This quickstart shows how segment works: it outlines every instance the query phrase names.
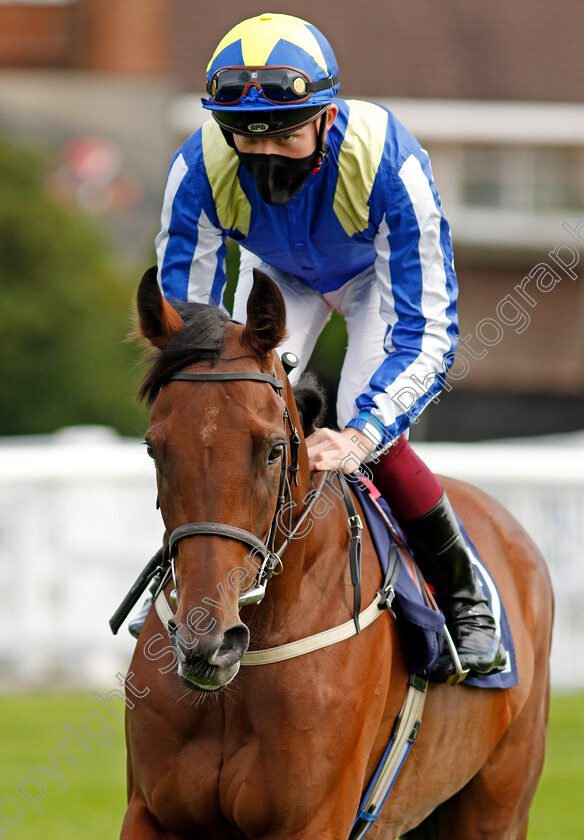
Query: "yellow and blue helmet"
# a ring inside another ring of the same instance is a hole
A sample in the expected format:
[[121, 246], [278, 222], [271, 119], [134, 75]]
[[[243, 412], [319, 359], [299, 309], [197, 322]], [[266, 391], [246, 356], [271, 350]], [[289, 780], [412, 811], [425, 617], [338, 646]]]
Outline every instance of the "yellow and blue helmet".
[[212, 111], [215, 119], [224, 130], [249, 136], [285, 134], [300, 128], [318, 118], [335, 97], [339, 89], [338, 65], [331, 46], [319, 30], [306, 21], [289, 15], [265, 13], [239, 23], [221, 40], [207, 67], [207, 92], [210, 98], [202, 100], [204, 108]]

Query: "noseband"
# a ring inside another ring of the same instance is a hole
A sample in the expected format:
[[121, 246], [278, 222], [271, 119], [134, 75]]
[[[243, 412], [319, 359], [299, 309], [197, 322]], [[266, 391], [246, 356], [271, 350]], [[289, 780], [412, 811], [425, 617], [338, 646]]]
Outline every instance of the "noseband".
[[[292, 532], [292, 505], [289, 510], [288, 537], [276, 553], [274, 549], [279, 517], [290, 494], [290, 481], [287, 474], [290, 472], [293, 481], [297, 486], [298, 458], [300, 439], [297, 429], [292, 424], [287, 406], [284, 410], [284, 422], [288, 427], [290, 434], [282, 459], [276, 510], [265, 542], [251, 532], [227, 524], [212, 522], [198, 522], [185, 524], [175, 528], [169, 536], [168, 549], [171, 563], [158, 588], [160, 592], [171, 574], [177, 591], [174, 563], [180, 541], [186, 538], [202, 535], [219, 536], [239, 541], [250, 547], [253, 554], [262, 557], [254, 586], [239, 597], [239, 606], [260, 603], [265, 594], [266, 584], [273, 574], [279, 574], [282, 570], [281, 554], [294, 536], [305, 517], [301, 516]], [[248, 380], [268, 383], [281, 398], [284, 382], [273, 375], [256, 372], [195, 372], [181, 371], [173, 375], [170, 379], [189, 381], [219, 381]], [[304, 514], [309, 512], [305, 509]]]

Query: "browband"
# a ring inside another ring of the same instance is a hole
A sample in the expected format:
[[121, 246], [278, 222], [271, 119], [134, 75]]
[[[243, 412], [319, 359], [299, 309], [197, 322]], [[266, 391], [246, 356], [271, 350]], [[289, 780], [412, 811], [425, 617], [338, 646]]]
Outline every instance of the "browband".
[[175, 380], [199, 381], [214, 380], [249, 380], [265, 382], [269, 383], [273, 387], [278, 390], [283, 388], [284, 383], [273, 375], [256, 372], [195, 372], [181, 371], [174, 374], [170, 379]]

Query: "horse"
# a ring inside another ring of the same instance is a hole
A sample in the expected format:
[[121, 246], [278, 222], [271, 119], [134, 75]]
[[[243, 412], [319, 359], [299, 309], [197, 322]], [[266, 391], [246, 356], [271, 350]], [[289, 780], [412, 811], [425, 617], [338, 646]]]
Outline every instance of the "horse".
[[[342, 494], [330, 494], [326, 515], [302, 519], [323, 473], [311, 476], [303, 434], [315, 424], [308, 408], [298, 405], [276, 349], [285, 337], [285, 306], [279, 289], [269, 277], [256, 270], [244, 325], [233, 321], [219, 309], [201, 304], [169, 304], [160, 293], [154, 269], [142, 278], [137, 297], [139, 332], [157, 352], [140, 390], [152, 409], [145, 441], [156, 468], [158, 502], [165, 526], [171, 571], [158, 586], [173, 606], [167, 621], [151, 609], [138, 639], [126, 681], [127, 807], [121, 831], [122, 840], [348, 840], [364, 792], [384, 751], [405, 696], [410, 676], [402, 629], [389, 609], [359, 632], [321, 648], [256, 667], [246, 667], [246, 657], [344, 626], [354, 617], [354, 589], [347, 559], [352, 538]], [[430, 682], [426, 693], [424, 717], [417, 739], [368, 837], [416, 840], [525, 840], [529, 809], [543, 766], [549, 699], [549, 661], [553, 598], [544, 559], [523, 529], [501, 505], [470, 484], [443, 478], [444, 487], [503, 595], [514, 640], [519, 684], [504, 690]], [[363, 604], [374, 601], [383, 579], [368, 528], [363, 528], [361, 562]]]

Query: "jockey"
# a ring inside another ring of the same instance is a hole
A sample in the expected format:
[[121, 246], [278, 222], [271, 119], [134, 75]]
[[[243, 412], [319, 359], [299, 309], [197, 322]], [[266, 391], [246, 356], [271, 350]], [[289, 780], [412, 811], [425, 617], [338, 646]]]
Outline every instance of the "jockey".
[[[506, 665], [496, 626], [474, 571], [472, 557], [441, 484], [408, 444], [407, 431], [427, 404], [441, 391], [457, 344], [457, 288], [450, 233], [432, 177], [428, 155], [389, 111], [371, 102], [338, 100], [339, 72], [331, 46], [315, 26], [285, 14], [263, 14], [239, 23], [220, 42], [207, 67], [207, 95], [202, 104], [213, 116], [183, 144], [172, 160], [162, 211], [162, 228], [156, 240], [159, 280], [166, 299], [199, 301], [222, 307], [225, 272], [226, 236], [240, 243], [241, 261], [232, 317], [243, 322], [254, 266], [262, 269], [277, 282], [286, 303], [288, 337], [280, 350], [293, 352], [301, 361], [290, 378], [298, 378], [308, 361], [317, 338], [334, 308], [347, 320], [348, 344], [338, 391], [337, 409], [339, 430], [320, 428], [306, 439], [311, 469], [354, 472], [364, 460], [422, 564], [436, 564], [443, 587], [445, 616], [463, 667], [478, 675], [500, 670]], [[454, 671], [447, 656], [438, 664], [439, 680]]]

